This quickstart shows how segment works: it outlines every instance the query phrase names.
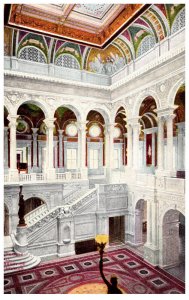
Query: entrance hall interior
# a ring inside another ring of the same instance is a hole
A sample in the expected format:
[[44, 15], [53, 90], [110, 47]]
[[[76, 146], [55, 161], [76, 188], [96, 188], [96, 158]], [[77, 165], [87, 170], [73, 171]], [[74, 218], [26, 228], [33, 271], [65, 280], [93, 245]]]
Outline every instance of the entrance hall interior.
[[83, 3], [71, 4], [28, 4], [4, 4], [4, 11], [4, 201], [4, 294], [64, 294], [107, 293], [107, 288], [100, 275], [99, 266], [99, 248], [96, 241], [98, 236], [106, 236], [107, 242], [104, 250], [103, 271], [109, 282], [112, 274], [117, 275], [119, 287], [124, 294], [185, 294], [185, 4], [113, 4]]

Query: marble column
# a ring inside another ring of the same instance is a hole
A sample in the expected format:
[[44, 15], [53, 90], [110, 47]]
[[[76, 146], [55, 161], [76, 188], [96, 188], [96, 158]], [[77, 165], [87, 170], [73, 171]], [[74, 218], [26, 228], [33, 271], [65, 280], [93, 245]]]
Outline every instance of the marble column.
[[130, 168], [132, 168], [133, 164], [132, 162], [133, 150], [132, 132], [132, 128], [130, 124], [129, 124], [125, 127], [127, 127], [127, 166]]
[[58, 141], [54, 141], [54, 168], [57, 169], [58, 167], [58, 160], [57, 145]]
[[111, 175], [113, 167], [114, 161], [114, 137], [113, 139], [114, 124], [109, 124], [105, 125], [105, 158], [106, 172], [106, 176], [109, 183], [111, 183], [112, 177]]
[[17, 162], [16, 145], [16, 134], [17, 118], [20, 116], [16, 115], [10, 115], [6, 118], [9, 120], [8, 128], [9, 126], [10, 134], [10, 161], [9, 176], [9, 180], [12, 181], [18, 181], [18, 177]]
[[37, 134], [38, 128], [31, 128], [33, 132], [32, 137], [33, 135], [33, 167], [32, 169], [35, 174], [38, 170], [37, 161], [38, 152], [37, 154]]
[[78, 165], [83, 176], [87, 178], [87, 174], [86, 159], [86, 125], [88, 122], [89, 121], [84, 121], [82, 122], [77, 122], [78, 134]]
[[47, 127], [46, 129], [47, 135], [47, 139], [46, 144], [47, 148], [46, 163], [47, 168], [46, 169], [47, 179], [52, 180], [56, 179], [55, 178], [55, 170], [53, 162], [53, 154], [54, 149], [53, 138], [53, 134], [54, 124], [55, 118], [47, 118], [49, 119], [45, 119], [44, 122]]
[[8, 129], [9, 129], [8, 127], [4, 127], [4, 169], [5, 175], [8, 171]]
[[162, 116], [159, 116], [158, 119], [158, 147], [157, 152], [158, 150], [158, 157], [157, 155], [158, 160], [157, 162], [158, 170], [158, 171], [162, 171], [164, 168], [164, 120]]
[[151, 225], [152, 231], [152, 235], [151, 240], [152, 238], [152, 244], [154, 249], [157, 249], [158, 245], [158, 227], [157, 222], [158, 208], [158, 204], [156, 200], [152, 202], [151, 207], [151, 217], [153, 221], [152, 221]]
[[155, 150], [156, 152], [155, 143], [155, 136], [156, 130], [157, 129], [153, 128], [152, 137], [152, 166], [155, 167]]
[[62, 170], [63, 168], [63, 134], [64, 130], [58, 130], [59, 138], [59, 170], [62, 171], [64, 170]]
[[132, 124], [133, 132], [133, 168], [136, 170], [138, 170], [139, 166], [138, 154], [139, 152], [139, 137], [140, 123], [139, 125], [138, 120], [135, 121], [137, 122]]
[[123, 136], [124, 136], [123, 149], [123, 154], [124, 152], [123, 159], [123, 166], [126, 166], [127, 165], [126, 160], [126, 156], [127, 152], [126, 154], [127, 148], [126, 147], [127, 133], [124, 133]]
[[167, 135], [167, 167], [168, 171], [174, 171], [173, 162], [173, 120], [175, 117], [175, 115], [173, 114], [166, 116]]
[[185, 123], [183, 122], [175, 124], [177, 125], [178, 132], [177, 141], [178, 141], [177, 148], [177, 169], [181, 171], [184, 171], [185, 169], [184, 160], [185, 162], [185, 156], [184, 145], [185, 129]]

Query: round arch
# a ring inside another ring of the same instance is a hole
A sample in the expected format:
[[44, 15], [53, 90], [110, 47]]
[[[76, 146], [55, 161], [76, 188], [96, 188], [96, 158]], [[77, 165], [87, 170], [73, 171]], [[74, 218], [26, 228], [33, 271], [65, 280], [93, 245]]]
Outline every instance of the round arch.
[[64, 107], [69, 109], [74, 112], [74, 113], [76, 117], [77, 121], [81, 121], [82, 119], [82, 113], [78, 107], [76, 106], [64, 103], [60, 104], [59, 104], [55, 107], [54, 111], [54, 115], [56, 111], [59, 107]]
[[112, 111], [111, 112], [111, 118], [112, 122], [115, 122], [116, 115], [119, 109], [122, 107], [124, 108], [124, 109], [127, 117], [127, 113], [128, 109], [126, 105], [124, 104], [126, 103], [122, 103], [118, 102], [118, 104], [117, 102], [115, 106], [114, 106]]
[[111, 123], [112, 120], [111, 119], [110, 113], [107, 108], [103, 107], [104, 108], [99, 107], [94, 104], [95, 105], [91, 105], [86, 108], [85, 113], [85, 119], [87, 122], [87, 117], [90, 111], [92, 110], [96, 111], [101, 114], [104, 119], [105, 124], [107, 124]]
[[145, 244], [143, 243], [146, 242], [146, 238], [147, 220], [147, 202], [145, 199], [141, 198], [140, 198], [135, 202], [134, 211], [134, 243], [137, 245]]
[[16, 114], [17, 114], [19, 107], [23, 105], [24, 104], [33, 104], [39, 107], [43, 112], [45, 116], [45, 118], [50, 118], [52, 115], [51, 110], [49, 105], [48, 107], [48, 104], [43, 100], [37, 101], [39, 100], [35, 100], [27, 99], [29, 100], [19, 101], [20, 102], [16, 105], [15, 110], [16, 110]]
[[158, 110], [159, 109], [161, 108], [160, 102], [161, 103], [159, 98], [156, 92], [152, 90], [148, 91], [145, 91], [141, 93], [140, 94], [137, 98], [136, 102], [133, 108], [132, 115], [132, 117], [138, 116], [139, 115], [140, 107], [142, 103], [145, 99], [145, 98], [149, 97], [153, 97], [154, 100], [156, 104]]
[[178, 80], [172, 87], [168, 95], [168, 106], [172, 106], [170, 107], [174, 106], [175, 99], [177, 92], [182, 85], [186, 83], [185, 82], [184, 78], [182, 78]]
[[161, 230], [159, 237], [160, 235], [160, 265], [163, 266], [170, 266], [182, 263], [185, 259], [185, 246], [184, 248], [185, 240], [185, 216], [180, 210], [176, 208], [171, 208], [166, 210], [162, 217]]
[[25, 202], [25, 215], [26, 215], [38, 207], [42, 205], [46, 205], [45, 201], [40, 198], [35, 196], [36, 197], [31, 197], [26, 199]]

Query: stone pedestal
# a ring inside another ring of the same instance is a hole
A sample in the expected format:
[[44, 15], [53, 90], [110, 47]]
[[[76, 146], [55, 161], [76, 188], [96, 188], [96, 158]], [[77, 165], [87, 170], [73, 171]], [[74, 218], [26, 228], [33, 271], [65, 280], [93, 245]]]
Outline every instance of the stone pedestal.
[[147, 244], [147, 242], [144, 246], [144, 260], [145, 260], [153, 265], [159, 265], [159, 249], [156, 248], [158, 247], [154, 247], [150, 244]]
[[28, 244], [27, 239], [27, 226], [17, 226], [15, 240], [14, 251], [17, 253], [23, 253], [27, 252], [27, 248]]
[[75, 255], [75, 243], [73, 240], [72, 242], [69, 240], [63, 240], [63, 242], [62, 243], [58, 243], [57, 245], [57, 249], [58, 257], [64, 257], [68, 256]]

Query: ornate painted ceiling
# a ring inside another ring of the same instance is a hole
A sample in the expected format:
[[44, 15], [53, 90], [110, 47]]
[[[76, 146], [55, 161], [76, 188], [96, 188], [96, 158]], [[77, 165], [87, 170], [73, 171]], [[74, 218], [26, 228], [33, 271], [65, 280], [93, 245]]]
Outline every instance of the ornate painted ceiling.
[[[96, 73], [111, 75], [119, 70], [132, 61], [143, 55], [157, 44], [183, 28], [185, 25], [185, 4], [153, 4], [142, 14], [138, 17], [104, 49], [99, 49], [95, 47], [88, 46], [75, 42], [71, 42], [56, 36], [52, 36], [42, 33], [40, 34], [30, 30], [25, 29], [25, 26], [22, 26], [22, 18], [20, 18], [20, 27], [14, 27], [5, 26], [4, 39], [4, 54], [7, 56], [15, 56], [21, 59], [33, 61], [47, 64], [50, 63], [60, 67], [64, 67], [85, 70]], [[55, 4], [57, 5], [48, 4], [50, 5], [43, 5], [43, 16], [46, 8], [46, 18], [50, 9], [51, 13], [49, 19], [53, 14], [58, 17], [58, 11], [60, 16], [64, 12], [65, 19], [67, 13], [71, 21], [71, 15], [76, 18], [74, 24], [80, 28], [79, 22], [86, 18], [91, 19], [97, 24], [101, 24], [115, 7], [117, 5], [107, 5], [103, 4], [95, 5], [73, 5], [72, 9], [69, 5]], [[20, 14], [17, 14], [17, 7], [14, 13], [15, 20], [19, 19]], [[33, 5], [32, 8], [39, 10], [39, 5]], [[32, 19], [35, 25], [35, 18], [31, 17], [31, 21]]]
[[148, 4], [11, 4], [9, 8], [10, 8], [8, 20], [8, 24], [46, 34], [50, 34], [64, 38], [67, 40], [82, 43], [96, 47], [103, 48], [109, 44], [123, 29], [127, 27], [151, 5]]

